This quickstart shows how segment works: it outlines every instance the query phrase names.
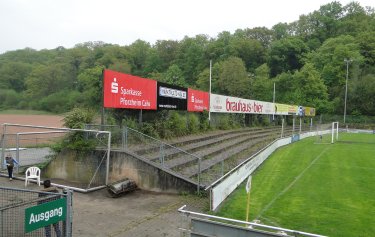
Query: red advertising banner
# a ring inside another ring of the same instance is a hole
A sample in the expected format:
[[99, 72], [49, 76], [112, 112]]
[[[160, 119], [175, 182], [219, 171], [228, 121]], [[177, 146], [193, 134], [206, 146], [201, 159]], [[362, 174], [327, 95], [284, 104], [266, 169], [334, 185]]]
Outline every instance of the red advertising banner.
[[207, 112], [209, 109], [209, 94], [210, 93], [197, 90], [195, 90], [188, 88], [188, 108], [187, 108], [189, 112], [202, 112], [206, 110]]
[[104, 70], [104, 107], [109, 108], [125, 108], [134, 109], [157, 110], [157, 81], [152, 80], [130, 75], [109, 70]]

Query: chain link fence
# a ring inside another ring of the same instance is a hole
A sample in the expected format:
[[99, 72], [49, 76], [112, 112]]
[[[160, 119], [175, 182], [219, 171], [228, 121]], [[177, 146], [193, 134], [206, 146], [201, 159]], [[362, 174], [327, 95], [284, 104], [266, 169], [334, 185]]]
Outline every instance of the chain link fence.
[[5, 155], [10, 155], [18, 161], [19, 165], [15, 169], [14, 175], [22, 175], [25, 170], [31, 166], [38, 166], [42, 171], [41, 173], [42, 179], [52, 179], [55, 184], [62, 186], [66, 186], [76, 190], [85, 192], [91, 189], [95, 189], [106, 186], [108, 179], [108, 162], [110, 149], [111, 133], [107, 131], [60, 128], [55, 128], [29, 125], [7, 124], [3, 124], [1, 139], [1, 168], [5, 170], [4, 159]]
[[66, 189], [66, 193], [51, 193], [11, 188], [0, 187], [0, 236], [9, 237], [41, 237], [48, 236], [57, 237], [72, 237], [72, 192]]

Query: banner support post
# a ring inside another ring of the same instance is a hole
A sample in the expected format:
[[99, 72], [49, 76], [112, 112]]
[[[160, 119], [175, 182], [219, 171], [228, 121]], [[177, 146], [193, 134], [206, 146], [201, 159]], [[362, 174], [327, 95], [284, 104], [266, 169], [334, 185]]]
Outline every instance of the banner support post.
[[[101, 124], [103, 127], [104, 123], [104, 68], [100, 77], [100, 78], [102, 82], [102, 102], [101, 117]], [[103, 128], [100, 129], [103, 130]]]

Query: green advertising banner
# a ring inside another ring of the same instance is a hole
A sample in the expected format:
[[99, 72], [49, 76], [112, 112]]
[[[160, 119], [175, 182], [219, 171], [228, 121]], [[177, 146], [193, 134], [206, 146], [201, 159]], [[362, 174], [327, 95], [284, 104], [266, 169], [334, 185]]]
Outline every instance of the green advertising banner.
[[25, 233], [27, 233], [40, 228], [57, 222], [63, 220], [65, 220], [66, 216], [66, 198], [61, 198], [56, 200], [45, 203], [25, 209]]

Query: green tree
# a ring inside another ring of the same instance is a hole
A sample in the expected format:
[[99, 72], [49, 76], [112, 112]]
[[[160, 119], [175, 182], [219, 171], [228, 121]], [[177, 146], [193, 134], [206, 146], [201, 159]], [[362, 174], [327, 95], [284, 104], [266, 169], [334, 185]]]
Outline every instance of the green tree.
[[208, 43], [206, 35], [198, 35], [194, 38], [185, 37], [180, 43], [179, 46], [177, 59], [175, 63], [183, 71], [185, 79], [188, 85], [194, 85], [198, 75], [206, 66], [208, 61], [205, 57], [205, 49]]
[[219, 78], [218, 82], [218, 86], [223, 89], [226, 95], [235, 96], [245, 98], [249, 98], [250, 94], [250, 84], [251, 82], [248, 76], [244, 62], [239, 58], [235, 57], [231, 57], [224, 61], [223, 61], [221, 65]]
[[28, 76], [32, 69], [32, 65], [26, 63], [9, 61], [8, 62], [3, 64], [0, 68], [0, 88], [12, 89], [13, 90], [17, 92], [20, 92], [26, 89], [25, 84], [25, 78]]
[[168, 69], [164, 74], [163, 79], [162, 81], [170, 84], [185, 87], [187, 87], [187, 84], [184, 78], [183, 72], [182, 71], [177, 65], [173, 64]]
[[26, 93], [27, 99], [36, 101], [43, 97], [54, 93], [66, 88], [73, 89], [74, 87], [74, 74], [73, 76], [74, 69], [71, 64], [59, 63], [46, 66], [42, 65], [35, 67], [26, 79], [26, 87], [27, 85]]
[[252, 40], [256, 40], [260, 42], [264, 48], [268, 48], [271, 42], [274, 40], [275, 36], [275, 32], [265, 27], [256, 27], [251, 29], [247, 28], [243, 30], [241, 29], [236, 30], [234, 34], [235, 37], [243, 38]]
[[303, 62], [304, 54], [308, 52], [309, 50], [305, 43], [301, 39], [297, 37], [290, 37], [286, 38], [276, 41], [274, 41], [271, 45], [269, 56], [269, 65], [271, 72], [271, 76], [275, 76], [283, 72], [298, 70], [303, 66]]
[[309, 54], [307, 58], [307, 62], [311, 62], [317, 70], [321, 72], [321, 76], [326, 86], [328, 87], [330, 98], [332, 100], [337, 97], [342, 93], [345, 84], [346, 72], [346, 65], [343, 59], [351, 59], [355, 61], [358, 66], [363, 60], [360, 54], [360, 48], [353, 37], [344, 35], [336, 38], [332, 38], [325, 41], [323, 45], [316, 51]]
[[256, 100], [267, 101], [272, 101], [273, 99], [273, 82], [270, 78], [270, 70], [267, 64], [263, 64], [255, 70], [255, 74], [251, 89], [251, 98]]
[[[217, 62], [212, 65], [211, 80], [211, 85], [212, 93], [221, 93], [222, 90], [221, 89], [218, 83], [219, 79], [221, 64], [221, 62]], [[198, 76], [198, 78], [196, 82], [196, 87], [201, 90], [209, 92], [209, 87], [210, 73], [209, 68], [205, 68]]]
[[353, 92], [348, 94], [348, 113], [354, 112], [357, 114], [363, 114], [368, 115], [375, 116], [375, 100], [374, 102], [375, 94], [375, 74], [369, 74], [351, 84], [351, 87], [354, 87]]
[[151, 45], [149, 43], [142, 40], [137, 40], [128, 47], [130, 55], [130, 61], [129, 61], [132, 66], [132, 74], [138, 75], [141, 76], [145, 76], [143, 71], [145, 68], [149, 53], [151, 49]]
[[241, 58], [244, 62], [248, 71], [253, 71], [259, 66], [266, 62], [266, 51], [265, 49], [258, 40], [242, 38], [235, 37], [231, 40], [230, 45], [233, 50], [233, 56], [235, 56]]
[[102, 71], [104, 68], [100, 66], [96, 66], [96, 67], [88, 69], [86, 69], [79, 74], [78, 77], [78, 89], [82, 94], [84, 101], [82, 102], [85, 107], [93, 108], [97, 108], [101, 106], [102, 104], [102, 82]]

